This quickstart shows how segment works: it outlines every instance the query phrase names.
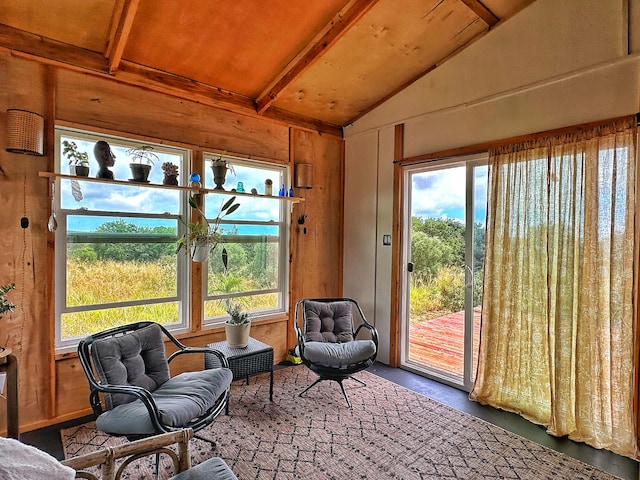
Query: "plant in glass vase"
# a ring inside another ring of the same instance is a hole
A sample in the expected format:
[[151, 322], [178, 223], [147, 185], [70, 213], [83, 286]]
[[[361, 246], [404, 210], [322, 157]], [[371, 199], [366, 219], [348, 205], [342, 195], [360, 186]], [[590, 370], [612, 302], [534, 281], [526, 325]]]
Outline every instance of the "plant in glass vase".
[[222, 205], [216, 217], [212, 220], [207, 219], [193, 195], [189, 195], [189, 204], [194, 211], [198, 213], [199, 220], [193, 221], [186, 224], [187, 232], [177, 241], [177, 253], [184, 248], [186, 252], [190, 252], [193, 262], [199, 262], [206, 261], [209, 255], [222, 240], [220, 224], [223, 218], [236, 211], [241, 206], [236, 201], [236, 196], [232, 197]]

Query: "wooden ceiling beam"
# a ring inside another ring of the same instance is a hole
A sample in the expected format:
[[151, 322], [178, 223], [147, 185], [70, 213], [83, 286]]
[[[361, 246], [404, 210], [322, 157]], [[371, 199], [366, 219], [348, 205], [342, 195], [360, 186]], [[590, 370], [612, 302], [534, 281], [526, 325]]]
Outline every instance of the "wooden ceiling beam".
[[492, 27], [498, 23], [500, 19], [497, 17], [486, 7], [478, 0], [461, 0], [464, 4], [486, 23], [490, 27]]
[[322, 29], [283, 70], [256, 99], [257, 111], [260, 114], [264, 113], [280, 94], [286, 88], [302, 73], [314, 63], [319, 57], [348, 31], [350, 27], [376, 4], [378, 0], [350, 0]]
[[117, 27], [110, 33], [109, 46], [106, 55], [109, 60], [109, 73], [113, 74], [118, 68], [130, 33], [140, 0], [125, 0], [117, 20], [113, 22]]
[[33, 59], [48, 64], [54, 64], [66, 67], [96, 72], [106, 72], [108, 67], [107, 59], [101, 54], [26, 32], [15, 28], [0, 24], [0, 47], [8, 50], [13, 54]]
[[339, 126], [313, 119], [291, 112], [270, 108], [262, 115], [258, 115], [253, 99], [189, 79], [121, 60], [117, 71], [113, 74], [109, 74], [109, 62], [102, 54], [39, 36], [0, 24], [0, 48], [8, 51], [13, 55], [46, 64], [90, 74], [180, 98], [244, 115], [260, 118], [284, 125], [332, 135], [342, 138], [342, 131]]

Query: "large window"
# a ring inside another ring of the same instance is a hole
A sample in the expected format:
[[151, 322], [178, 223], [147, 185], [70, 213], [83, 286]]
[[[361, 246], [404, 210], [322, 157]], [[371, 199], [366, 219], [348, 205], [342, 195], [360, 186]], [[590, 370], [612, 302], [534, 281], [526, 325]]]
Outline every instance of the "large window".
[[[75, 345], [78, 339], [88, 334], [115, 326], [141, 320], [152, 320], [178, 328], [187, 325], [189, 280], [186, 256], [175, 254], [176, 241], [184, 228], [179, 219], [186, 207], [186, 193], [177, 189], [153, 188], [132, 182], [130, 184], [80, 181], [60, 177], [55, 183], [54, 207], [55, 217], [55, 286], [56, 346], [62, 348]], [[127, 181], [132, 178], [129, 165], [131, 158], [126, 149], [142, 146], [142, 142], [68, 129], [58, 128], [56, 132], [56, 172], [69, 174], [68, 160], [62, 156], [64, 142], [75, 142], [79, 151], [87, 153], [90, 160], [90, 176], [95, 178], [98, 167], [93, 154], [94, 146], [98, 140], [107, 141], [115, 155], [115, 164], [111, 169], [116, 180]], [[152, 144], [156, 157], [148, 180], [154, 184], [162, 183], [163, 175], [161, 167], [165, 161], [177, 165], [184, 183], [190, 154], [187, 150]]]
[[[226, 201], [241, 182], [246, 194], [254, 188], [259, 195], [253, 196], [242, 195], [236, 198], [241, 205], [236, 212], [225, 218], [222, 224], [224, 231], [224, 244], [217, 247], [209, 258], [207, 272], [204, 279], [204, 308], [205, 324], [215, 324], [223, 321], [229, 304], [238, 304], [254, 318], [285, 312], [287, 284], [287, 220], [290, 206], [289, 202], [263, 196], [267, 178], [273, 183], [273, 194], [277, 196], [281, 184], [289, 184], [287, 167], [223, 156], [234, 169], [228, 171], [224, 190], [229, 191], [228, 195], [208, 194], [205, 199], [205, 212], [208, 218], [215, 218], [222, 203]], [[221, 155], [204, 155], [204, 186], [209, 189], [214, 188], [211, 160]], [[227, 269], [223, 265], [222, 256], [223, 247], [227, 254]]]

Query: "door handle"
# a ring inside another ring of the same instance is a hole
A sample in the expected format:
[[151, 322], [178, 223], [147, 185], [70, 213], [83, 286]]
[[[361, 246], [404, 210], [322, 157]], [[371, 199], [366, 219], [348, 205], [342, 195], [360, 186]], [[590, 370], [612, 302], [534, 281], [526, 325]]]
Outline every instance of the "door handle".
[[[472, 288], [473, 286], [473, 272], [470, 266], [466, 264], [464, 264], [465, 270], [465, 288]], [[468, 274], [470, 276], [467, 276], [467, 272]]]

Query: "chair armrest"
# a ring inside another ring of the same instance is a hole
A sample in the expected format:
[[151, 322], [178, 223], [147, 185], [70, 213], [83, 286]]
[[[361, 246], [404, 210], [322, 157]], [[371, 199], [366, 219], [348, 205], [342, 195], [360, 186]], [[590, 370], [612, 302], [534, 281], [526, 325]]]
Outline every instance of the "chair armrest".
[[358, 326], [358, 327], [355, 332], [354, 337], [356, 339], [362, 329], [365, 328], [369, 330], [373, 341], [375, 344], [377, 348], [378, 344], [378, 334], [376, 329], [371, 324], [367, 323], [363, 323]]
[[[61, 463], [77, 471], [77, 478], [95, 478], [84, 476], [88, 472], [83, 472], [88, 468], [101, 465], [102, 479], [109, 480], [121, 477], [123, 472], [132, 460], [158, 453], [165, 453], [172, 459], [175, 474], [190, 469], [189, 441], [193, 436], [193, 429], [184, 429], [178, 431], [166, 433], [107, 448], [64, 460]], [[128, 458], [116, 471], [115, 461], [128, 456]], [[178, 453], [165, 447], [173, 444], [178, 444]]]
[[229, 368], [228, 360], [224, 354], [220, 351], [212, 348], [204, 347], [185, 347], [178, 350], [169, 356], [167, 361], [169, 363], [176, 357], [180, 355], [187, 354], [211, 354], [215, 355], [218, 359], [220, 363], [222, 368]]
[[[135, 397], [143, 403], [148, 411], [152, 423], [157, 431], [167, 432], [167, 427], [163, 425], [160, 419], [160, 413], [151, 392], [141, 387], [133, 385], [119, 385], [103, 384], [97, 383], [94, 390], [104, 393], [113, 393], [130, 395]], [[94, 407], [94, 412], [96, 411]]]

